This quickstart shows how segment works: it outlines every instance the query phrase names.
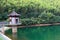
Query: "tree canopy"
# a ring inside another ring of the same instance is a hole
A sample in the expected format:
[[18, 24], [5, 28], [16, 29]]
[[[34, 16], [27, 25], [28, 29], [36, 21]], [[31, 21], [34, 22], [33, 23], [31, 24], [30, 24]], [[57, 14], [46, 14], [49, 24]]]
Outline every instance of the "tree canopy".
[[[21, 17], [20, 17], [23, 21], [25, 21], [25, 19], [31, 19], [33, 18], [36, 19], [38, 21], [38, 18], [40, 20], [39, 23], [45, 23], [46, 22], [46, 23], [50, 23], [50, 22], [60, 22], [59, 20], [60, 20], [60, 0], [2, 0], [0, 1], [0, 14], [1, 16], [0, 16], [0, 20], [6, 20], [8, 18], [6, 15], [9, 14], [14, 8], [17, 13], [21, 14]], [[36, 18], [37, 18], [37, 19]], [[57, 19], [56, 18], [57, 18]], [[24, 20], [23, 19], [24, 19]], [[48, 21], [47, 21], [48, 20]], [[38, 22], [37, 23], [38, 23]]]

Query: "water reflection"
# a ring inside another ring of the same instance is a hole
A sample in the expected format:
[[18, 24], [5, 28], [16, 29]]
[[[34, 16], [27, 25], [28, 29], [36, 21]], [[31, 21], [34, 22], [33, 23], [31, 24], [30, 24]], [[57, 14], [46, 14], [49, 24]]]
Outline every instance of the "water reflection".
[[17, 33], [13, 33], [12, 36], [12, 40], [17, 40]]

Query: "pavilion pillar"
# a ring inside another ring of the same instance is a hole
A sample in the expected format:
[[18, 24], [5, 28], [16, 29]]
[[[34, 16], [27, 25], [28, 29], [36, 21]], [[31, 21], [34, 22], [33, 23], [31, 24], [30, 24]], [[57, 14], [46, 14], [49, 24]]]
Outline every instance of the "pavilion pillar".
[[15, 34], [17, 33], [17, 27], [12, 27], [12, 33]]
[[17, 38], [17, 27], [12, 27], [12, 34], [13, 40], [16, 40]]
[[1, 33], [4, 34], [5, 32], [4, 31], [4, 27], [2, 27]]

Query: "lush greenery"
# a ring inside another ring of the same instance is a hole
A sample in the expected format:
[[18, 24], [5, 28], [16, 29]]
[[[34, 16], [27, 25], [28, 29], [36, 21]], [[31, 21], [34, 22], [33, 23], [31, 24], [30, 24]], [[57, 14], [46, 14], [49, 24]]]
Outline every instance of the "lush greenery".
[[35, 24], [39, 23], [37, 24], [44, 23], [49, 23], [60, 22], [60, 0], [0, 0], [0, 22], [2, 20], [6, 20], [7, 18], [6, 14], [7, 16], [14, 8], [16, 12], [22, 15], [20, 17], [21, 19], [23, 24], [27, 25], [30, 24]]
[[[17, 39], [15, 40], [60, 40], [60, 25], [56, 26], [45, 26], [41, 27], [43, 26], [39, 27], [34, 27], [30, 28], [26, 27], [28, 28], [19, 28], [17, 34]], [[6, 35], [10, 37], [11, 38], [12, 37], [11, 30], [7, 30], [6, 33]], [[14, 37], [14, 39], [15, 39], [15, 38]]]

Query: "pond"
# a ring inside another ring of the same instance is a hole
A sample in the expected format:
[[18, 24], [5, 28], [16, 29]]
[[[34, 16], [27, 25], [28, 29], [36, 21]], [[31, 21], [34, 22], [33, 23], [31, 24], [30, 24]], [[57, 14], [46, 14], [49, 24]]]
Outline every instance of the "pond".
[[18, 30], [17, 35], [18, 36], [13, 37], [12, 34], [11, 29], [8, 30], [4, 33], [13, 40], [60, 40], [60, 25], [56, 25], [54, 26], [42, 26], [38, 27], [40, 26], [35, 27], [31, 27], [27, 28], [29, 27], [23, 28], [18, 28], [17, 32]]

